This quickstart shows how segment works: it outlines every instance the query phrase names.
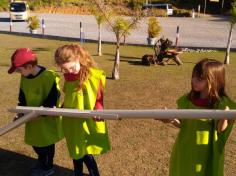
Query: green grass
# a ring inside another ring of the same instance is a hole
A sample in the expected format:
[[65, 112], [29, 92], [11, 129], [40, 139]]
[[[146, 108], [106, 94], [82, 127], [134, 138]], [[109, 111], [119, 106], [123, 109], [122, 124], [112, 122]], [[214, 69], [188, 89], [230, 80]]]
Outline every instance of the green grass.
[[[194, 64], [202, 58], [207, 57], [217, 59], [223, 62], [224, 56], [224, 52], [199, 53], [184, 53], [179, 56], [184, 63], [181, 67], [173, 64], [165, 66], [153, 66], [149, 67], [141, 65], [141, 57], [145, 54], [152, 54], [153, 50], [147, 47], [121, 46], [120, 80], [117, 81], [110, 79], [114, 61], [115, 45], [102, 45], [103, 53], [101, 57], [96, 56], [96, 51], [97, 45], [93, 43], [87, 43], [83, 45], [93, 56], [100, 68], [106, 71], [108, 77], [104, 100], [106, 109], [154, 109], [167, 107], [170, 108], [176, 108], [175, 102], [178, 97], [190, 90], [190, 84], [191, 72]], [[168, 164], [170, 152], [178, 130], [168, 125], [152, 120], [123, 120], [119, 121], [108, 121], [109, 132], [112, 149], [109, 153], [96, 157], [102, 176], [163, 176], [168, 175]], [[19, 74], [8, 75], [7, 71], [10, 65], [10, 57], [16, 48], [23, 47], [30, 47], [37, 53], [38, 57], [39, 63], [50, 69], [59, 70], [54, 63], [53, 56], [57, 47], [71, 42], [23, 37], [0, 34], [0, 95], [0, 123], [2, 127], [11, 121], [14, 114], [9, 113], [7, 109], [15, 107], [17, 102], [19, 83]], [[0, 175], [9, 176], [25, 176], [29, 172], [29, 168], [35, 163], [36, 156], [31, 147], [23, 143], [24, 129], [22, 126], [5, 135], [0, 137]], [[57, 176], [69, 176], [72, 166], [72, 162], [69, 157], [64, 140], [57, 144], [56, 149], [55, 163], [57, 167]], [[225, 176], [233, 176], [235, 172], [236, 156], [236, 133], [235, 129], [228, 142], [226, 149]], [[236, 53], [231, 53], [231, 61], [229, 66], [227, 66], [227, 89], [230, 96], [236, 101], [236, 80], [234, 79], [236, 74]]]
[[8, 8], [8, 1], [6, 0], [0, 0], [0, 11], [3, 10], [7, 10]]

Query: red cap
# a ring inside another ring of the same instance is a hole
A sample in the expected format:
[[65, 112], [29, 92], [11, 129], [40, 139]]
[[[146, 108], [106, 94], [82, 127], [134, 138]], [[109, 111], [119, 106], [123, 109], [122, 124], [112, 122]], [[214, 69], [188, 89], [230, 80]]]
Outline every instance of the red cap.
[[33, 52], [33, 51], [28, 48], [20, 48], [18, 49], [14, 52], [14, 53], [11, 58], [11, 64], [12, 64], [8, 71], [9, 74], [13, 73], [16, 69], [17, 68], [22, 66], [28, 62], [32, 61], [36, 61], [36, 56]]

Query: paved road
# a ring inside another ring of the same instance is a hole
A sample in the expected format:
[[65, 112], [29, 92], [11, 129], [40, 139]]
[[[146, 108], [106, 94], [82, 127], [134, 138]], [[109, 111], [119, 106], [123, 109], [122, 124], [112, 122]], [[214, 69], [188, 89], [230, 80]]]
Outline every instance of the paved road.
[[[183, 46], [200, 47], [209, 47], [222, 48], [226, 47], [229, 29], [229, 23], [226, 17], [211, 17], [207, 16], [209, 17], [195, 18], [196, 19], [188, 18], [169, 17], [158, 18], [163, 29], [162, 35], [169, 38], [173, 41], [175, 41], [176, 33], [176, 28], [179, 24], [180, 28], [180, 34], [179, 45]], [[67, 37], [79, 38], [79, 23], [82, 22], [83, 26], [83, 30], [87, 39], [97, 39], [97, 27], [96, 22], [93, 16], [85, 15], [75, 15], [53, 14], [37, 14], [41, 19], [45, 19], [46, 27], [45, 34], [50, 35], [60, 36]], [[131, 35], [127, 37], [127, 43], [138, 44], [146, 44], [147, 30], [147, 18], [144, 18], [140, 23], [139, 28], [133, 31]], [[9, 31], [9, 17], [8, 13], [0, 13], [0, 30]], [[27, 27], [27, 22], [13, 22], [13, 31], [20, 32], [29, 33]], [[104, 41], [115, 41], [115, 37], [113, 33], [109, 31], [108, 26], [104, 25], [102, 28], [103, 38]], [[233, 35], [232, 48], [236, 48], [236, 33], [234, 29]]]

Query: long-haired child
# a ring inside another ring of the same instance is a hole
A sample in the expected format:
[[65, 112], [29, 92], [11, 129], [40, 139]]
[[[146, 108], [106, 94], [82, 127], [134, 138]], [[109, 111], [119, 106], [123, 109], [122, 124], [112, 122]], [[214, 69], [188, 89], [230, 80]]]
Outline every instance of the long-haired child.
[[[64, 99], [63, 108], [73, 108], [81, 110], [86, 110], [103, 109], [103, 95], [106, 77], [104, 72], [96, 68], [96, 64], [90, 54], [77, 44], [72, 44], [70, 45], [65, 45], [58, 48], [55, 53], [55, 59], [56, 63], [61, 69], [64, 74], [65, 81], [63, 90], [64, 92]], [[67, 143], [67, 145], [70, 155], [73, 160], [75, 176], [83, 176], [83, 163], [85, 163], [88, 169], [90, 176], [98, 176], [99, 174], [96, 162], [93, 155], [101, 154], [109, 151], [110, 147], [106, 123], [103, 121], [95, 121], [92, 119], [76, 119], [65, 117], [63, 117], [62, 125]]]
[[[171, 121], [174, 125], [179, 126], [180, 130], [174, 145], [171, 156], [169, 174], [171, 176], [224, 176], [224, 148], [233, 126], [233, 122], [224, 118], [220, 120], [208, 119], [182, 120], [175, 119]], [[235, 109], [236, 105], [227, 95], [225, 91], [225, 66], [221, 62], [211, 59], [203, 59], [197, 63], [193, 69], [191, 83], [191, 91], [177, 100], [178, 109], [219, 109], [223, 110], [228, 108]]]

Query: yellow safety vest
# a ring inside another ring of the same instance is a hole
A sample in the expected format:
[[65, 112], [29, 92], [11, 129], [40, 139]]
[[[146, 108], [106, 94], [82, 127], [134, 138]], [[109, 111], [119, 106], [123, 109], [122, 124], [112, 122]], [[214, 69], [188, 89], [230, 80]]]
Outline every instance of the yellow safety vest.
[[[96, 122], [92, 119], [83, 119], [77, 118], [63, 117], [63, 121], [62, 125], [67, 143], [67, 145], [70, 155], [74, 159], [78, 159], [82, 157], [87, 154], [101, 154], [106, 152], [110, 150], [110, 145], [108, 136], [108, 132], [106, 124], [104, 121], [100, 122]], [[84, 87], [78, 91], [79, 80], [73, 81], [65, 81], [64, 86], [64, 91], [65, 95], [64, 100], [64, 108], [70, 108], [82, 110], [93, 110], [95, 106], [96, 100], [97, 95], [100, 82], [102, 83], [102, 90], [104, 90], [106, 77], [104, 72], [102, 70], [94, 69], [90, 69], [90, 73], [87, 79], [84, 83]]]
[[[61, 139], [63, 138], [63, 136], [61, 124], [61, 119], [58, 117], [54, 117], [45, 116], [41, 117], [37, 117], [37, 119], [26, 123], [25, 128], [25, 142], [30, 145], [32, 146], [41, 147], [47, 146], [55, 143]], [[20, 87], [21, 89], [24, 93], [26, 101], [26, 105], [29, 106], [38, 107], [42, 105], [45, 100], [48, 96], [54, 83], [56, 82], [58, 90], [59, 88], [58, 84], [59, 80], [59, 76], [53, 71], [47, 70], [45, 70], [36, 77], [31, 79], [28, 79], [24, 77], [21, 78], [21, 83]], [[58, 103], [59, 101], [59, 96], [58, 98]]]

